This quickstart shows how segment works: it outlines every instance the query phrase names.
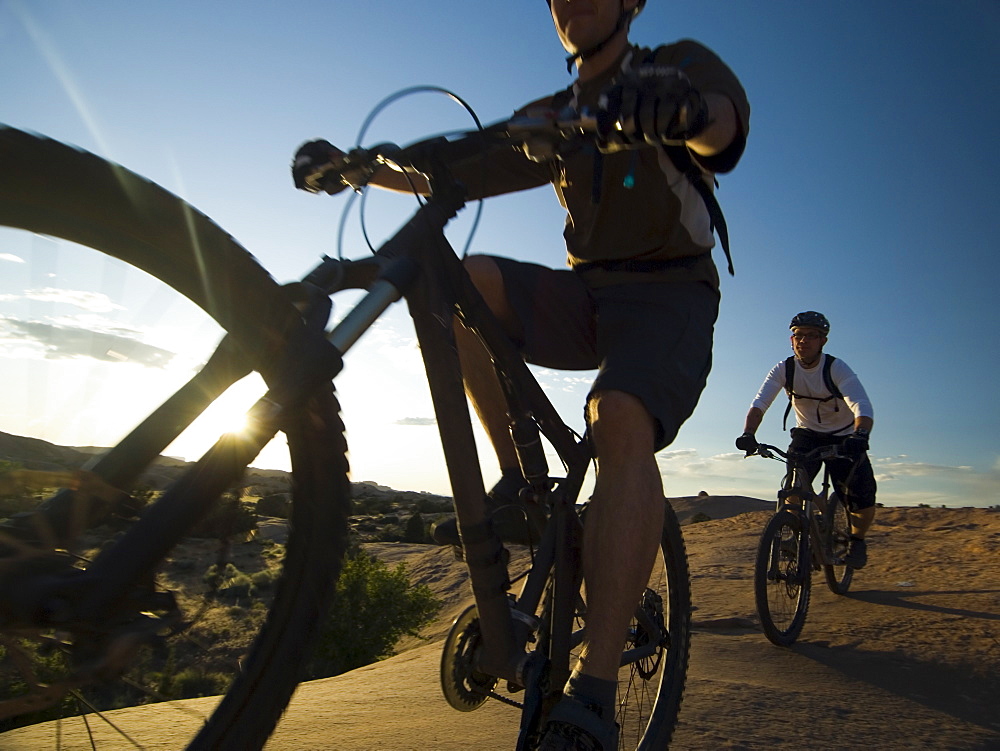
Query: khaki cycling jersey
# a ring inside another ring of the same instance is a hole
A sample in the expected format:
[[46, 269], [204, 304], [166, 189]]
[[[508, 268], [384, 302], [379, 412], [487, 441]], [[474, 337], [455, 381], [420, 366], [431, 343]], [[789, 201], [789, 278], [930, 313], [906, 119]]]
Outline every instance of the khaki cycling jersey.
[[[589, 262], [631, 259], [676, 262], [678, 266], [652, 272], [588, 270], [584, 278], [593, 286], [640, 280], [680, 280], [703, 281], [718, 289], [718, 275], [710, 253], [715, 243], [703, 198], [658, 145], [603, 155], [589, 143], [560, 159], [541, 163], [532, 161], [520, 150], [501, 146], [453, 166], [456, 175], [465, 182], [473, 199], [536, 187], [551, 181], [567, 214], [564, 232], [570, 267]], [[596, 108], [600, 94], [611, 84], [620, 70], [651, 61], [680, 68], [699, 91], [725, 94], [735, 105], [740, 130], [733, 144], [723, 153], [705, 158], [689, 152], [702, 171], [706, 183], [714, 188], [714, 173], [731, 171], [741, 157], [749, 127], [749, 106], [744, 90], [733, 73], [714, 53], [696, 42], [686, 40], [659, 48], [653, 59], [648, 48], [631, 47], [607, 74], [527, 105], [519, 113], [565, 106]]]

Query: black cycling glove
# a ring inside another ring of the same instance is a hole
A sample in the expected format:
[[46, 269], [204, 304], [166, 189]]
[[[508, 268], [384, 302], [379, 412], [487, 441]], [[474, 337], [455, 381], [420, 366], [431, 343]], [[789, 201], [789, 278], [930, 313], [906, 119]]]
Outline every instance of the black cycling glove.
[[325, 192], [331, 195], [339, 193], [348, 186], [338, 177], [325, 177], [321, 169], [343, 153], [326, 140], [314, 140], [303, 144], [296, 152], [292, 164], [292, 176], [296, 188], [313, 193]]
[[869, 450], [869, 435], [867, 431], [863, 430], [856, 430], [853, 434], [846, 437], [843, 442], [843, 446], [845, 453], [852, 457], [857, 457]]
[[736, 448], [746, 452], [748, 456], [756, 452], [758, 448], [758, 443], [753, 433], [746, 432], [737, 438], [735, 442]]
[[670, 66], [647, 64], [626, 72], [603, 93], [599, 102], [598, 117], [603, 151], [614, 151], [644, 142], [649, 144], [682, 143], [700, 134], [709, 125], [706, 101], [682, 71]]

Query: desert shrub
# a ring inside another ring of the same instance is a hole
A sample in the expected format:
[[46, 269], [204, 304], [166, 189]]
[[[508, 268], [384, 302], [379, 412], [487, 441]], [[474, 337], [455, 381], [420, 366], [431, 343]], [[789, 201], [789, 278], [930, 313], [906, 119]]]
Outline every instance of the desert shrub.
[[332, 606], [323, 620], [317, 645], [308, 671], [312, 678], [336, 675], [393, 655], [394, 647], [401, 636], [417, 634], [420, 628], [432, 620], [441, 605], [425, 584], [412, 585], [403, 562], [391, 570], [385, 563], [361, 550], [347, 559], [337, 584]]
[[267, 516], [287, 519], [290, 515], [291, 509], [291, 502], [288, 494], [284, 493], [275, 493], [263, 497], [258, 500], [256, 506], [256, 513], [260, 516]]
[[190, 533], [191, 537], [212, 538], [222, 539], [248, 533], [256, 528], [256, 513], [246, 504], [242, 502], [238, 491], [229, 491], [214, 505], [208, 515], [198, 523]]
[[378, 497], [365, 497], [364, 496], [353, 499], [354, 514], [359, 515], [373, 515], [384, 514], [391, 510], [394, 505], [394, 501], [390, 498]]
[[712, 520], [713, 518], [703, 512], [698, 512], [690, 521], [690, 523], [699, 523]]
[[254, 573], [249, 576], [254, 586], [259, 589], [267, 589], [273, 586], [280, 573], [280, 569], [266, 569]]
[[424, 513], [444, 513], [453, 511], [453, 505], [451, 499], [431, 498], [423, 498], [418, 500], [415, 507], [417, 512]]
[[[11, 482], [9, 488], [0, 482], [0, 519], [9, 517], [16, 514], [34, 510], [39, 502], [39, 498], [33, 493], [21, 490], [16, 482]], [[4, 460], [0, 460], [0, 476], [23, 468], [23, 464]]]
[[244, 598], [250, 598], [256, 595], [257, 586], [252, 576], [240, 571], [233, 563], [228, 563], [220, 570], [218, 565], [210, 566], [202, 579], [213, 588], [217, 597], [230, 600]]
[[165, 676], [161, 686], [161, 694], [173, 699], [182, 699], [218, 695], [224, 693], [232, 680], [232, 676], [217, 672], [208, 671], [201, 668], [191, 667], [182, 670], [174, 674]]
[[404, 542], [421, 544], [431, 542], [428, 530], [428, 526], [421, 513], [417, 512], [412, 515], [407, 522], [404, 529], [403, 538]]
[[372, 535], [372, 539], [379, 542], [399, 542], [404, 540], [404, 530], [399, 524], [390, 524], [385, 526], [375, 526], [375, 535]]

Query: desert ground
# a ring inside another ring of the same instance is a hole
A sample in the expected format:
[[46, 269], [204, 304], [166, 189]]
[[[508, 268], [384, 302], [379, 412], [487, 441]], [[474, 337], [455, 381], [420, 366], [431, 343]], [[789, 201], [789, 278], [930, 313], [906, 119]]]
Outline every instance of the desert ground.
[[[682, 522], [702, 512], [712, 520], [685, 525], [684, 534], [691, 566], [694, 634], [685, 698], [671, 748], [696, 750], [723, 749], [1000, 749], [1000, 511], [981, 508], [881, 508], [869, 538], [870, 564], [856, 575], [848, 596], [834, 596], [817, 575], [807, 624], [799, 641], [789, 649], [772, 646], [760, 632], [752, 595], [752, 563], [759, 534], [770, 513], [770, 505], [749, 499], [708, 497], [673, 500]], [[420, 638], [403, 642], [396, 657], [339, 676], [301, 685], [266, 751], [376, 751], [513, 749], [518, 718], [515, 710], [493, 701], [472, 713], [456, 713], [442, 699], [438, 675], [441, 642], [454, 616], [470, 601], [464, 570], [447, 549], [382, 542], [369, 547], [389, 562], [406, 561], [414, 579], [428, 584], [445, 603], [438, 620]], [[152, 706], [110, 713], [115, 724], [148, 741], [141, 748], [176, 751], [214, 699]], [[77, 720], [20, 729], [0, 736], [0, 750], [91, 749], [81, 722]], [[90, 721], [100, 750], [136, 748], [99, 721]]]

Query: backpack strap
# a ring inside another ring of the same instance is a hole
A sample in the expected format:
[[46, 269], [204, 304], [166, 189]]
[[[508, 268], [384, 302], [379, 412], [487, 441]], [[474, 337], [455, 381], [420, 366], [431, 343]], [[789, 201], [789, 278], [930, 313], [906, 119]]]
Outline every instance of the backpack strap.
[[[793, 398], [810, 399], [817, 401], [817, 421], [821, 422], [819, 408], [821, 404], [831, 400], [840, 400], [843, 396], [832, 377], [831, 370], [835, 356], [826, 354], [822, 372], [824, 384], [830, 393], [828, 397], [816, 397], [796, 394], [793, 388], [795, 368], [795, 357], [791, 356], [785, 359], [785, 390], [790, 398], [783, 417], [783, 430], [787, 430], [787, 420], [793, 405]], [[834, 408], [835, 412], [839, 412], [839, 403], [835, 402]]]
[[787, 420], [792, 408], [793, 386], [795, 367], [795, 356], [789, 356], [785, 361], [785, 389], [788, 396], [789, 400], [784, 413], [783, 420], [783, 431], [787, 430]]
[[834, 382], [831, 373], [832, 364], [836, 358], [831, 355], [826, 355], [826, 360], [824, 364], [823, 375], [824, 383], [834, 398], [842, 398], [842, 394], [837, 386]]
[[[709, 214], [711, 230], [717, 233], [726, 258], [730, 275], [735, 275], [730, 249], [727, 223], [717, 198], [705, 180], [705, 175], [692, 158], [686, 146], [682, 145], [662, 145], [662, 149], [674, 165], [685, 177], [700, 195]], [[643, 60], [641, 64], [652, 64], [664, 44], [651, 50]], [[717, 188], [718, 181], [714, 180]]]

